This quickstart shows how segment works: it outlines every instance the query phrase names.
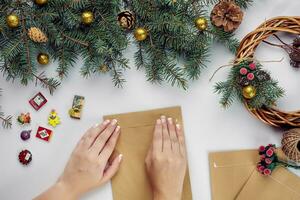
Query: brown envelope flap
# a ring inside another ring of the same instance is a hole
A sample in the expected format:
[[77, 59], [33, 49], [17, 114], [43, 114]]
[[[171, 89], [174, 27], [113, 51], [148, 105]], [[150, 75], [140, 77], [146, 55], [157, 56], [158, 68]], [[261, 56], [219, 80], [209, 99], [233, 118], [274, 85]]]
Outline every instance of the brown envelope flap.
[[237, 198], [237, 200], [253, 200], [251, 199], [260, 200], [264, 200], [268, 199], [277, 200], [300, 200], [300, 178], [286, 169], [282, 167], [277, 167], [273, 172], [271, 176], [264, 176], [257, 172], [253, 173], [244, 187]]
[[158, 109], [147, 111], [146, 110], [147, 114], [144, 113], [146, 112], [134, 112], [122, 114], [104, 116], [104, 119], [117, 119], [119, 124], [122, 128], [123, 129], [132, 127], [145, 126], [151, 126], [155, 124], [156, 120], [157, 119], [162, 115], [164, 115], [168, 117], [172, 117], [177, 119], [178, 121], [182, 123], [181, 108], [178, 106], [175, 107], [172, 107], [168, 108]]

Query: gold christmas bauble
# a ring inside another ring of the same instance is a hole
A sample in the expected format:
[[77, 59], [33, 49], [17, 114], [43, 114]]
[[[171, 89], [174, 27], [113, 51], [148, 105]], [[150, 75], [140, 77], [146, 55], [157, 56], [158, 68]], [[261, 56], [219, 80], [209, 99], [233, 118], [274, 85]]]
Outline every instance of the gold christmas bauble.
[[195, 25], [198, 30], [203, 31], [207, 29], [208, 25], [207, 19], [203, 17], [200, 17], [195, 20]]
[[247, 99], [251, 99], [255, 97], [256, 95], [256, 88], [253, 86], [249, 85], [243, 88], [243, 92], [241, 93], [243, 93], [243, 97]]
[[141, 27], [136, 29], [135, 28], [134, 35], [135, 39], [138, 41], [142, 41], [146, 39], [148, 35], [148, 33], [146, 29]]
[[94, 20], [94, 16], [93, 12], [89, 11], [84, 11], [81, 15], [81, 19], [82, 23], [86, 25], [90, 25]]
[[19, 18], [18, 16], [14, 14], [11, 14], [6, 17], [6, 22], [8, 26], [8, 27], [13, 28], [15, 28], [19, 26]]
[[42, 65], [47, 65], [49, 62], [49, 55], [44, 53], [40, 53], [37, 57], [38, 63]]
[[37, 5], [42, 6], [48, 3], [48, 0], [36, 0], [34, 1]]

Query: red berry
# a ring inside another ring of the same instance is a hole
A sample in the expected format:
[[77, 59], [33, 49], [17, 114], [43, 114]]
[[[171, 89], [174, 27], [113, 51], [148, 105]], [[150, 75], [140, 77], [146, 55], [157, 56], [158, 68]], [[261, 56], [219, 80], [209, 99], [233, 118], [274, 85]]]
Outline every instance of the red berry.
[[241, 75], [245, 75], [249, 72], [248, 71], [247, 69], [243, 67], [243, 68], [240, 69], [240, 73]]
[[254, 75], [253, 73], [248, 73], [247, 75], [247, 79], [251, 81], [252, 80], [253, 80], [255, 76]]
[[270, 169], [266, 168], [265, 170], [264, 168], [263, 174], [267, 176], [271, 174], [272, 172]]
[[261, 158], [260, 156], [261, 160], [265, 160], [266, 156], [263, 154], [262, 156], [261, 154]]
[[260, 146], [259, 148], [259, 152], [264, 152], [265, 151], [265, 147], [264, 146]]
[[269, 158], [266, 158], [265, 161], [266, 164], [270, 165], [272, 162], [273, 161]]
[[258, 171], [262, 173], [264, 171], [265, 167], [264, 166], [260, 166], [259, 168], [258, 166]]
[[256, 68], [256, 64], [255, 63], [251, 63], [250, 62], [249, 67], [251, 70], [255, 70]]
[[266, 155], [269, 157], [271, 157], [274, 153], [275, 152], [271, 149], [269, 149], [266, 151]]

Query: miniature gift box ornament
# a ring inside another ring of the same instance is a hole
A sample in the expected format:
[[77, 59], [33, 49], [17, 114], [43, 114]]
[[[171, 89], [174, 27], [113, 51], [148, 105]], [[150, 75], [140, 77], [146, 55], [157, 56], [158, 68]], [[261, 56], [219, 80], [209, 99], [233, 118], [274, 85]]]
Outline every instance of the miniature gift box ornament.
[[46, 128], [42, 127], [39, 127], [36, 134], [36, 137], [42, 140], [49, 142], [53, 133], [52, 130], [50, 130]]
[[82, 96], [75, 95], [73, 101], [72, 107], [69, 111], [69, 114], [71, 118], [80, 119], [81, 117], [82, 110], [84, 103], [84, 99], [86, 99]]
[[48, 124], [52, 126], [52, 127], [56, 127], [57, 125], [61, 123], [60, 118], [57, 114], [58, 113], [54, 110], [51, 110], [50, 114], [48, 118]]
[[47, 100], [43, 94], [39, 92], [40, 93], [37, 93], [32, 99], [31, 98], [29, 102], [32, 107], [37, 111], [44, 106], [47, 102]]

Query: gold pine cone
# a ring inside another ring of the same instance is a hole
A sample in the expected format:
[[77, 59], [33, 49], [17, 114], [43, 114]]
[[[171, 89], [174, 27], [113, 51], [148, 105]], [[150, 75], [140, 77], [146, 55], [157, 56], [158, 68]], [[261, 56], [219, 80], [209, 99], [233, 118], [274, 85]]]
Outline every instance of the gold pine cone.
[[44, 43], [48, 41], [48, 39], [46, 35], [42, 32], [42, 30], [36, 27], [31, 27], [28, 31], [28, 35], [31, 40], [38, 43]]

